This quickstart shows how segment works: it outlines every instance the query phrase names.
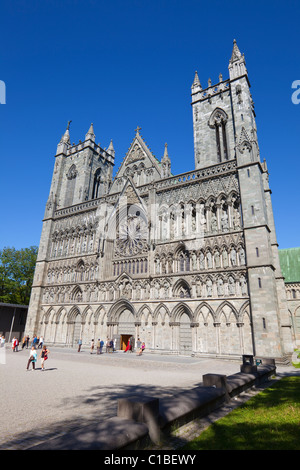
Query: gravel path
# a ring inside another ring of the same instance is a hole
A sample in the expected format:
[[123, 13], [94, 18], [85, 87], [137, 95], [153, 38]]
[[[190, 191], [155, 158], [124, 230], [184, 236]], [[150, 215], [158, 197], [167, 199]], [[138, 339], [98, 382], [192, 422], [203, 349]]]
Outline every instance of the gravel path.
[[29, 349], [13, 353], [10, 348], [6, 348], [4, 356], [0, 357], [1, 428], [0, 449], [25, 449], [52, 436], [63, 434], [65, 431], [88, 425], [117, 415], [117, 398], [140, 394], [159, 398], [173, 395], [184, 389], [199, 385], [202, 381], [202, 376], [207, 373], [219, 373], [229, 375], [240, 371], [240, 364], [236, 362], [177, 356], [160, 356], [146, 353], [140, 357], [133, 353], [118, 352], [100, 355], [91, 354], [86, 349], [79, 353], [75, 350], [52, 347], [45, 371], [41, 371], [39, 359], [35, 371], [26, 371]]

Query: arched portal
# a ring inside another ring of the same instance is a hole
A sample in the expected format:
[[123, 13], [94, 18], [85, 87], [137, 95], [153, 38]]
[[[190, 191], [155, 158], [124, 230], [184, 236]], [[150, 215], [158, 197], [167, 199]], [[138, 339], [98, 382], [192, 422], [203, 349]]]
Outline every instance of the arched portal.
[[134, 345], [135, 339], [135, 332], [136, 314], [134, 309], [130, 302], [124, 299], [122, 299], [114, 304], [111, 308], [108, 317], [109, 317], [108, 321], [111, 325], [110, 334], [110, 339], [113, 339], [115, 343], [117, 349], [124, 350], [130, 338]]
[[184, 303], [180, 303], [174, 308], [173, 313], [173, 317], [178, 329], [177, 338], [177, 344], [178, 350], [180, 354], [190, 355], [193, 351], [192, 330], [191, 325], [192, 317], [192, 313], [188, 306]]
[[[128, 309], [126, 309], [120, 314], [119, 318], [117, 335], [118, 335], [120, 343], [120, 348], [121, 350], [125, 350], [128, 343], [128, 341], [132, 341], [134, 347], [135, 327], [134, 316], [132, 312]], [[117, 340], [118, 342], [118, 337]]]
[[81, 315], [79, 310], [77, 306], [73, 306], [69, 312], [67, 318], [67, 327], [66, 344], [70, 346], [75, 346], [78, 342], [79, 339], [81, 335]]

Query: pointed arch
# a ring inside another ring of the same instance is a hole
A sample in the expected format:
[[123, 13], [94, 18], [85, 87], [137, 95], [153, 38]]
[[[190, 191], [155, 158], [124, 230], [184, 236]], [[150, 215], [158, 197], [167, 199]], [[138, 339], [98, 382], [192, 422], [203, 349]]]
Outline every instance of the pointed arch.
[[70, 296], [70, 300], [73, 301], [77, 301], [77, 302], [82, 300], [82, 290], [77, 284], [73, 289]]
[[83, 322], [90, 321], [91, 321], [91, 319], [94, 313], [91, 307], [91, 306], [87, 305], [82, 314], [82, 320]]
[[75, 322], [77, 316], [80, 315], [81, 317], [81, 313], [78, 307], [78, 306], [75, 305], [71, 307], [67, 316], [67, 321], [70, 323]]
[[193, 320], [193, 315], [192, 311], [188, 305], [186, 303], [180, 302], [180, 303], [176, 305], [173, 309], [171, 313], [172, 320], [176, 322], [180, 321], [180, 317], [184, 314], [187, 314], [191, 323]]
[[137, 320], [140, 321], [141, 321], [143, 315], [145, 315], [145, 311], [147, 312], [146, 314], [149, 318], [149, 315], [152, 316], [152, 312], [150, 308], [147, 304], [143, 304], [139, 309], [137, 313]]
[[211, 128], [214, 128], [217, 122], [218, 123], [223, 121], [226, 123], [228, 120], [228, 116], [226, 112], [221, 108], [217, 107], [217, 109], [216, 107], [212, 113], [211, 114], [208, 123]]
[[135, 319], [136, 317], [136, 312], [132, 304], [128, 300], [124, 299], [120, 299], [120, 300], [114, 303], [111, 307], [108, 312], [108, 321], [112, 322], [113, 321], [118, 321], [118, 319], [120, 315], [124, 310], [129, 310], [133, 315]]
[[[216, 315], [211, 305], [207, 302], [203, 301], [197, 307], [194, 314], [195, 322], [199, 322], [200, 316], [202, 316], [204, 322], [206, 323], [209, 315], [212, 317], [213, 321], [215, 321]], [[206, 309], [208, 311], [204, 313], [202, 310], [202, 309]]]
[[56, 321], [59, 323], [62, 317], [62, 321], [64, 320], [64, 316], [65, 316], [67, 312], [65, 307], [60, 307], [56, 315]]
[[245, 316], [246, 314], [248, 318], [250, 323], [252, 322], [251, 318], [250, 307], [250, 303], [248, 299], [246, 302], [244, 302], [239, 311], [238, 315], [238, 319], [240, 322], [244, 322]]
[[45, 313], [43, 319], [44, 322], [48, 322], [50, 321], [50, 317], [54, 315], [55, 315], [55, 309], [51, 306]]
[[219, 321], [222, 313], [224, 313], [226, 317], [226, 318], [229, 322], [229, 316], [227, 319], [227, 315], [222, 310], [226, 307], [230, 308], [235, 317], [235, 321], [237, 322], [239, 317], [238, 313], [236, 309], [233, 304], [226, 300], [224, 300], [219, 306], [217, 309], [216, 314], [216, 320]]
[[189, 284], [186, 280], [182, 279], [180, 279], [175, 282], [175, 283], [172, 290], [173, 294], [174, 297], [185, 298], [191, 298], [191, 288]]
[[105, 308], [101, 303], [97, 308], [95, 314], [95, 320], [102, 323], [103, 321], [103, 319], [107, 313]]
[[171, 318], [171, 314], [170, 311], [166, 305], [162, 302], [160, 302], [155, 309], [153, 316], [155, 322], [158, 319], [159, 315], [162, 315], [161, 309], [162, 310], [163, 308], [164, 312], [164, 321], [167, 314], [169, 318]]

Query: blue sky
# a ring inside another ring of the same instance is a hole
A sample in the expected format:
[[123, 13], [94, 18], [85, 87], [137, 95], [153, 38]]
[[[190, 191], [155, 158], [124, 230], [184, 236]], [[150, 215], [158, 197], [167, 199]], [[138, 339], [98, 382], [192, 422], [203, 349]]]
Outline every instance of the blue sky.
[[288, 0], [283, 2], [266, 0], [247, 2], [238, 1], [154, 0], [150, 1], [42, 0], [2, 0], [0, 4], [0, 79], [6, 83], [6, 105], [0, 104], [0, 152], [1, 162], [0, 185], [1, 216], [0, 223], [0, 249], [7, 245], [21, 248], [39, 244], [45, 205], [49, 192], [56, 148], [69, 120], [73, 120], [70, 129], [71, 142], [82, 141], [92, 121], [98, 143], [105, 149], [113, 138], [117, 170], [135, 135], [134, 129], [139, 125], [144, 139], [156, 157], [161, 158], [167, 141], [173, 175], [194, 169], [192, 117], [190, 89], [196, 69], [203, 86], [210, 77], [216, 83], [220, 72], [226, 79], [234, 38], [245, 56], [257, 118], [258, 136], [262, 160], [266, 158], [270, 175], [270, 182], [278, 243], [280, 248], [300, 246], [299, 189], [300, 170], [299, 147], [300, 106], [292, 103], [292, 82], [300, 79], [300, 46], [299, 35], [300, 2]]

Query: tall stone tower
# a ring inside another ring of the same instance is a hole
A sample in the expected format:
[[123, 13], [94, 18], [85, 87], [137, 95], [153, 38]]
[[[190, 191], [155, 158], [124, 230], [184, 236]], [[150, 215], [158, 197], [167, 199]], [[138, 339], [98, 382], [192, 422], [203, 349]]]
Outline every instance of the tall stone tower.
[[236, 159], [241, 201], [241, 213], [246, 250], [253, 334], [255, 338], [255, 354], [275, 357], [290, 353], [292, 348], [290, 325], [284, 283], [279, 263], [278, 246], [276, 237], [266, 161], [261, 162], [257, 136], [254, 105], [250, 91], [250, 84], [244, 56], [240, 51], [234, 39], [232, 54], [229, 63], [229, 79], [223, 80], [222, 74], [219, 75], [219, 82], [215, 84], [209, 79], [207, 88], [203, 89], [197, 71], [192, 86], [192, 98], [195, 168], [199, 169]]
[[49, 261], [53, 257], [65, 257], [70, 256], [71, 251], [69, 231], [74, 241], [84, 238], [94, 246], [92, 251], [96, 251], [95, 233], [96, 229], [95, 223], [86, 216], [84, 224], [77, 221], [77, 227], [71, 227], [71, 223], [65, 222], [66, 228], [59, 230], [59, 220], [55, 216], [56, 210], [62, 215], [66, 210], [67, 220], [71, 213], [76, 213], [79, 205], [84, 203], [88, 206], [95, 200], [107, 193], [111, 185], [115, 154], [112, 141], [106, 151], [95, 143], [93, 123], [85, 136], [85, 140], [75, 145], [71, 145], [69, 130], [71, 120], [57, 147], [54, 168], [48, 201], [47, 200], [44, 216], [41, 236], [27, 321], [27, 329], [30, 336], [36, 331], [41, 314], [40, 307]]

